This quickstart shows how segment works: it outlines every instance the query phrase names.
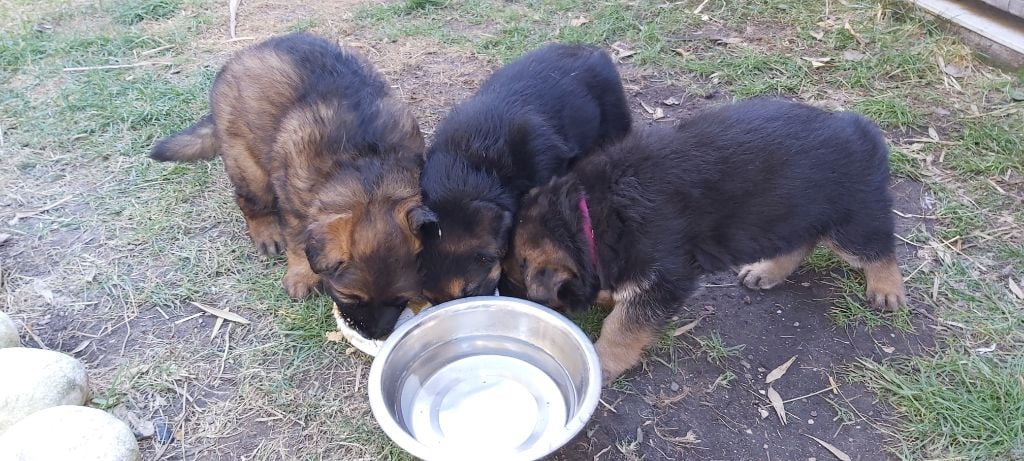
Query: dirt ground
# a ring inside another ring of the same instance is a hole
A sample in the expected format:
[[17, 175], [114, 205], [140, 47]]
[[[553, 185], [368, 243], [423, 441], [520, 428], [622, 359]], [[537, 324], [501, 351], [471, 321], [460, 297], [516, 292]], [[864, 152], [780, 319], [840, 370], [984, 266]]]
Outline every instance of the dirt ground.
[[[6, 311], [25, 325], [24, 344], [67, 352], [86, 362], [97, 390], [93, 404], [139, 424], [144, 459], [406, 459], [406, 455], [383, 436], [368, 410], [365, 385], [370, 361], [342, 344], [325, 344], [323, 334], [332, 328], [325, 301], [289, 302], [278, 285], [284, 261], [261, 260], [250, 246], [219, 161], [184, 167], [151, 167], [141, 150], [129, 158], [77, 163], [72, 154], [8, 146], [11, 159], [38, 159], [55, 167], [19, 167], [3, 173], [2, 232], [13, 236], [0, 245], [0, 271]], [[912, 305], [907, 328], [840, 326], [830, 314], [836, 296], [842, 296], [832, 274], [806, 270], [768, 293], [737, 288], [734, 274], [710, 274], [677, 325], [701, 320], [691, 331], [664, 340], [638, 368], [603, 392], [601, 405], [582, 434], [551, 458], [561, 460], [708, 459], [825, 460], [833, 458], [812, 436], [835, 445], [856, 460], [888, 459], [891, 412], [860, 385], [848, 380], [842, 370], [861, 359], [923, 353], [933, 347], [933, 317], [926, 305]], [[452, 105], [470, 95], [499, 63], [422, 37], [381, 42], [372, 31], [357, 28], [352, 19], [359, 0], [312, 4], [256, 0], [241, 4], [236, 41], [226, 40], [227, 16], [221, 12], [198, 38], [184, 51], [183, 74], [219, 65], [235, 50], [264, 37], [285, 31], [302, 18], [319, 18], [316, 31], [362, 49], [414, 109], [427, 136]], [[637, 120], [662, 124], [729, 99], [729, 89], [705, 80], [699, 90], [623, 63], [621, 70]], [[895, 179], [900, 236], [928, 230], [932, 199], [917, 181]], [[782, 424], [767, 398], [766, 373], [795, 356], [793, 366], [772, 386], [785, 401], [788, 424]], [[139, 216], [173, 220], [181, 234], [165, 241], [146, 233]], [[252, 324], [220, 323], [193, 307], [192, 300], [238, 312]], [[905, 275], [924, 262], [908, 242], [898, 248]], [[12, 216], [58, 202], [65, 195], [74, 198], [14, 222]], [[127, 213], [148, 199], [152, 215]], [[108, 201], [113, 194], [130, 205], [111, 211]], [[667, 117], [652, 122], [648, 107], [662, 109]], [[193, 277], [181, 276], [182, 267], [199, 267]], [[184, 218], [169, 217], [178, 210], [193, 210]], [[178, 198], [172, 187], [194, 194]], [[156, 421], [156, 434], [146, 431]]]

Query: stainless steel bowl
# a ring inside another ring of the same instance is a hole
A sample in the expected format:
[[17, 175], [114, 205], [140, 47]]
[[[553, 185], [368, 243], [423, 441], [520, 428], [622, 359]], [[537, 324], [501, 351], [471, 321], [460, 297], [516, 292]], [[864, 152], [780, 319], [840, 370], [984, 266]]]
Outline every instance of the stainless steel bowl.
[[597, 355], [591, 341], [575, 324], [544, 306], [514, 298], [494, 296], [462, 299], [431, 307], [404, 324], [388, 337], [372, 364], [368, 386], [372, 412], [387, 435], [410, 454], [425, 460], [533, 460], [546, 456], [570, 441], [584, 426], [594, 412], [601, 392], [601, 374]]

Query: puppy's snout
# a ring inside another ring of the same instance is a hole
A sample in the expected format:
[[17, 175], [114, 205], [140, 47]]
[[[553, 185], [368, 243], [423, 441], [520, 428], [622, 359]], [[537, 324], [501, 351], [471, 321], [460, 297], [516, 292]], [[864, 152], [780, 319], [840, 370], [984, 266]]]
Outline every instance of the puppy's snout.
[[558, 294], [562, 286], [566, 281], [565, 276], [559, 272], [550, 270], [546, 268], [541, 268], [533, 274], [527, 276], [527, 297], [536, 302], [552, 307], [559, 307], [561, 303]]

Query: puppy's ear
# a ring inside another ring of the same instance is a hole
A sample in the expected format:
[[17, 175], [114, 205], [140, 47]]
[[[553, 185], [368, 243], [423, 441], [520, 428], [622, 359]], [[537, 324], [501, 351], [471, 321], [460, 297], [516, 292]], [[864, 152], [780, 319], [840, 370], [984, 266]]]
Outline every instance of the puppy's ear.
[[487, 229], [489, 235], [497, 236], [498, 257], [504, 257], [509, 243], [510, 234], [513, 222], [513, 216], [511, 212], [494, 203], [479, 201], [473, 203], [472, 210], [473, 215], [477, 216], [478, 221], [482, 229]]
[[307, 258], [312, 269], [318, 274], [336, 271], [350, 259], [351, 252], [352, 230], [354, 223], [353, 217], [350, 213], [331, 216], [313, 223], [307, 228], [305, 249]]
[[438, 218], [434, 212], [424, 205], [420, 204], [410, 207], [406, 214], [406, 219], [409, 231], [416, 251], [420, 251], [422, 247], [421, 239], [426, 238], [436, 238], [440, 237], [440, 229], [438, 225]]

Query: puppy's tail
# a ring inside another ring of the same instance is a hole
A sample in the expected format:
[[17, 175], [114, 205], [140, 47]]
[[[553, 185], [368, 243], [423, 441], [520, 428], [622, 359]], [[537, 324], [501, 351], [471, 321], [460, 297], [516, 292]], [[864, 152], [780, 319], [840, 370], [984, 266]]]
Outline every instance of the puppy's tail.
[[160, 140], [153, 147], [149, 157], [160, 162], [171, 161], [177, 161], [181, 162], [215, 158], [218, 152], [218, 147], [214, 133], [215, 127], [212, 115], [206, 115], [196, 123], [184, 130]]

